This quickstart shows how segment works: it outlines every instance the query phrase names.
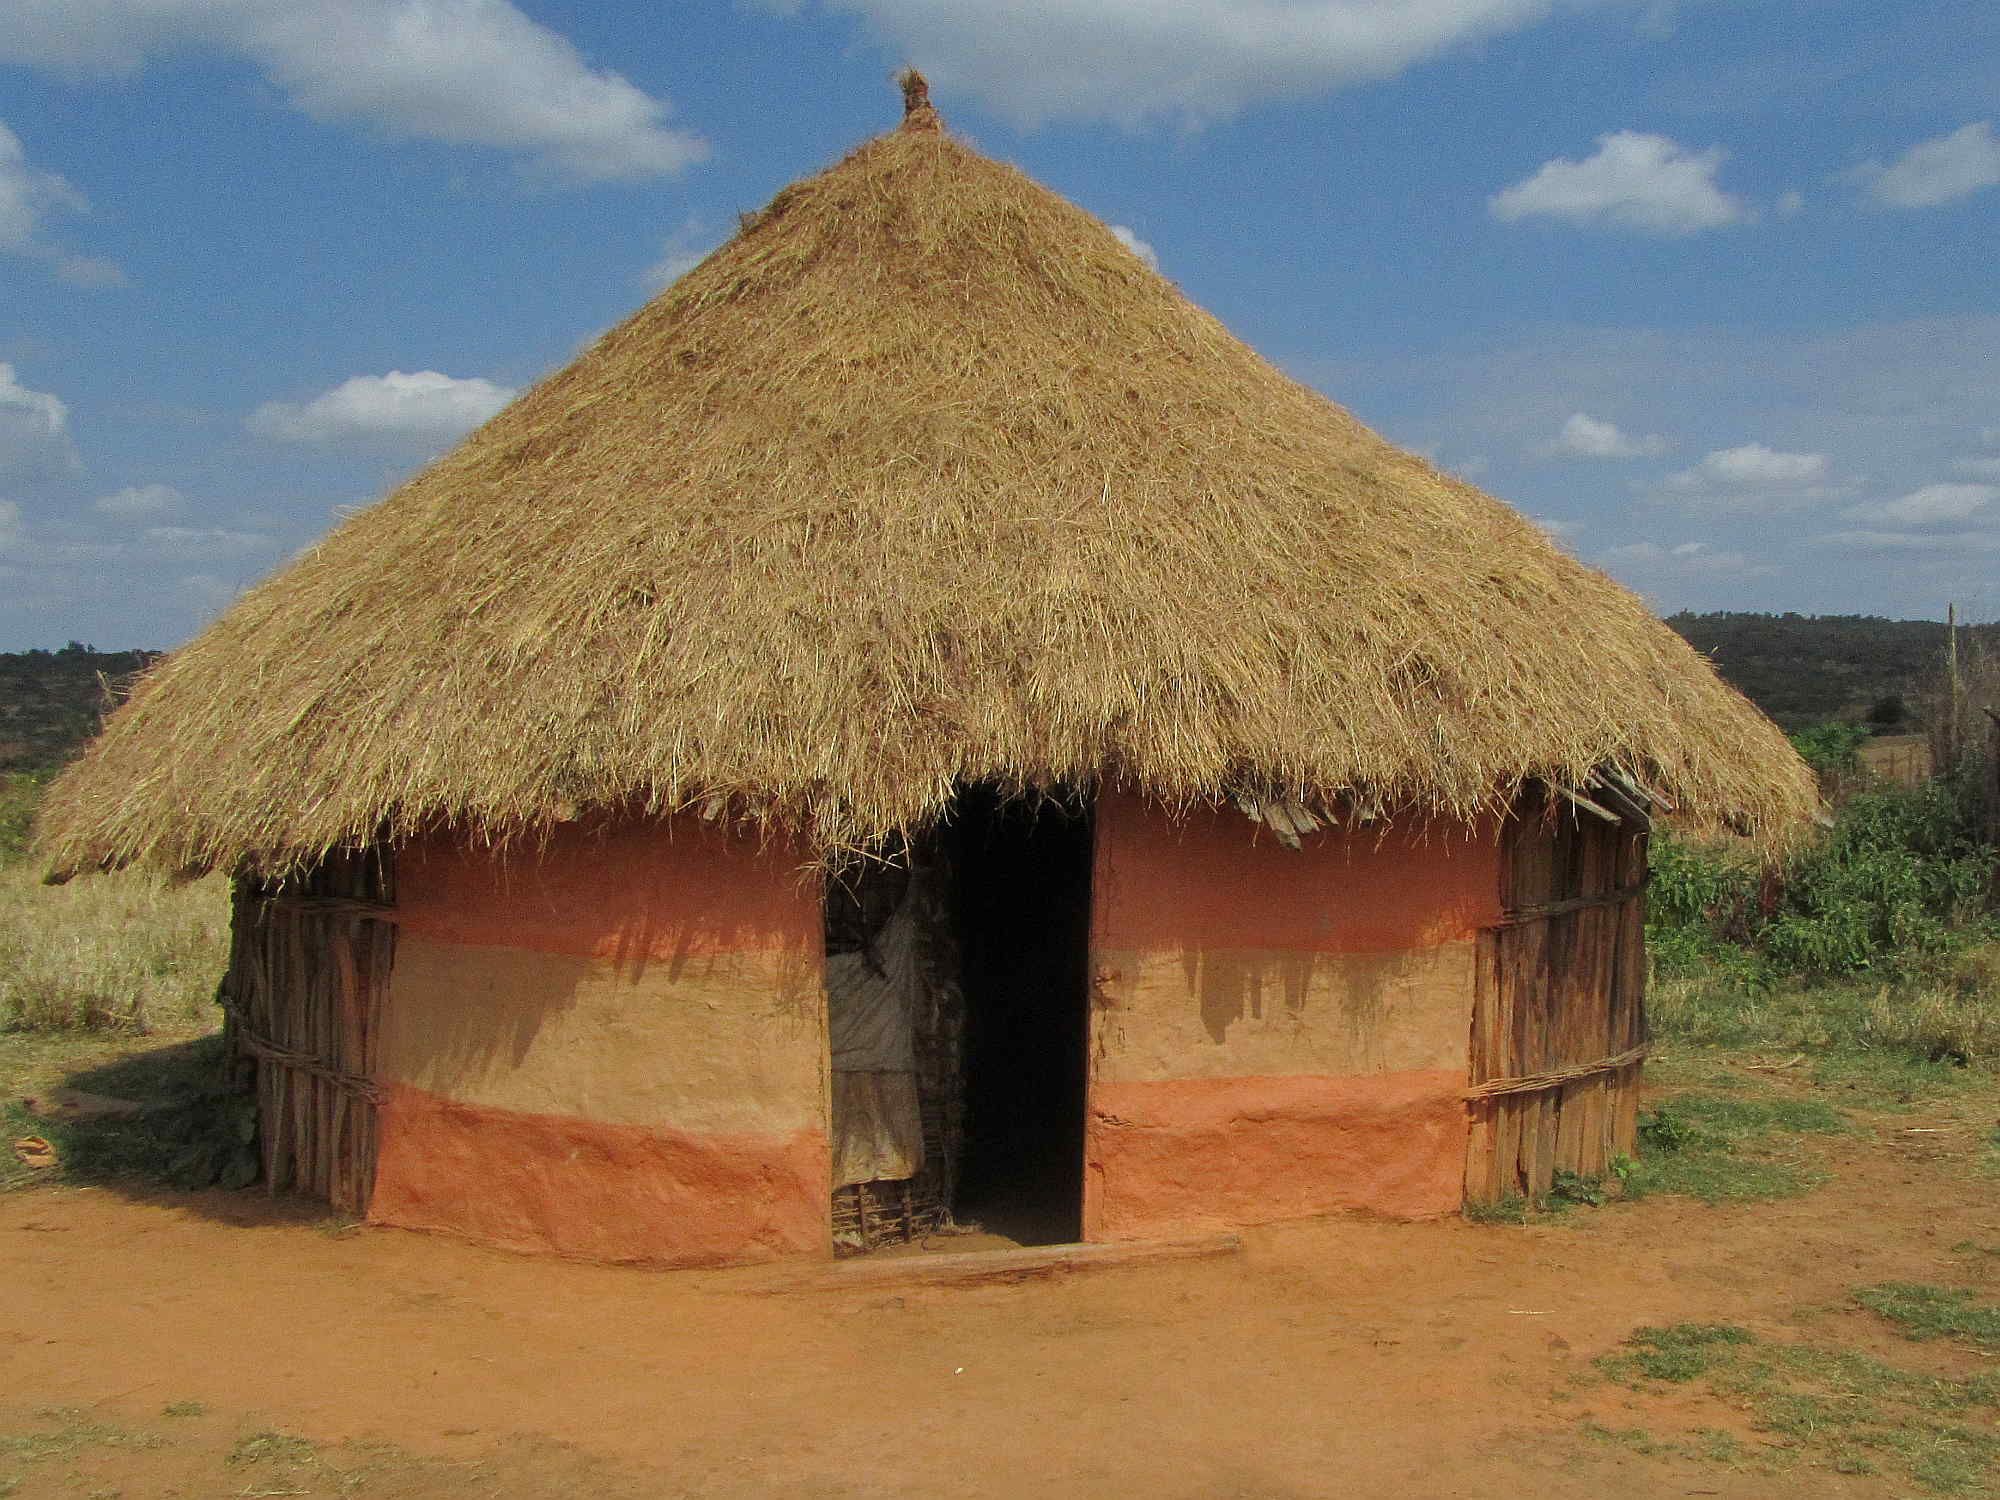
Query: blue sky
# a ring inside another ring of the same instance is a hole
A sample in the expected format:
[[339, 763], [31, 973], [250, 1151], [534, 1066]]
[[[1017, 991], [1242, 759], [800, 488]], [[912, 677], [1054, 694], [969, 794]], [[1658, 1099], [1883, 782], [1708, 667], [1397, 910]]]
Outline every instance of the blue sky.
[[2000, 10], [1988, 0], [1070, 0], [699, 0], [655, 6], [492, 0], [0, 0], [0, 647], [175, 645], [348, 510], [371, 502], [519, 389], [564, 363], [784, 185], [897, 121], [896, 67], [923, 66], [949, 127], [1097, 213], [1264, 355], [1386, 432], [1515, 504], [1659, 606], [1940, 616], [1949, 599], [1978, 619], [2000, 614]]

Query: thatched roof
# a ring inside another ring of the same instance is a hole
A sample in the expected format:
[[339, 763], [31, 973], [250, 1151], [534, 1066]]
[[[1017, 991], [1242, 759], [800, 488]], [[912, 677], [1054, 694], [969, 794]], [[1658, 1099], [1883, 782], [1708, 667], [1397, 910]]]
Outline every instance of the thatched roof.
[[1526, 777], [1576, 784], [1609, 762], [1691, 810], [1774, 838], [1815, 808], [1814, 783], [1781, 734], [1626, 590], [1566, 555], [1509, 507], [1387, 443], [1338, 406], [1275, 371], [1075, 206], [944, 134], [921, 97], [902, 127], [781, 193], [721, 250], [389, 497], [349, 520], [154, 668], [47, 799], [40, 846], [59, 869], [140, 861], [175, 867], [284, 866], [334, 846], [451, 822], [501, 838], [603, 806], [657, 811], [704, 803], [790, 830], [821, 850], [862, 845], [935, 819], [961, 780], [1071, 789], [1115, 778], [1177, 805], [1247, 790], [1325, 808], [1416, 805], [1462, 816], [1499, 806]]

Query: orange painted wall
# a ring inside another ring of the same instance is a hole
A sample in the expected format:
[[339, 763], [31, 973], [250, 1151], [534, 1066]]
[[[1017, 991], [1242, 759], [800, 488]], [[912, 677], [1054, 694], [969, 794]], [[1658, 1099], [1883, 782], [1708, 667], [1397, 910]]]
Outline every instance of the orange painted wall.
[[[1355, 1209], [1404, 1218], [1449, 1213], [1459, 1205], [1466, 1133], [1464, 1060], [1472, 1010], [1470, 940], [1499, 917], [1500, 851], [1494, 828], [1439, 824], [1323, 830], [1292, 851], [1233, 810], [1204, 810], [1178, 822], [1132, 795], [1107, 794], [1098, 805], [1092, 929], [1092, 1063], [1086, 1114], [1085, 1238], [1125, 1238]], [[1249, 974], [1277, 997], [1269, 1006], [1218, 1005], [1213, 975]]]
[[1398, 1218], [1427, 1217], [1456, 1211], [1461, 1199], [1466, 1134], [1463, 1069], [1357, 1077], [1283, 1076], [1104, 1084], [1093, 1088], [1084, 1205], [1088, 1239], [1134, 1238], [1356, 1210]]
[[452, 1232], [498, 1246], [606, 1261], [680, 1265], [714, 1265], [826, 1253], [828, 1237], [828, 1142], [823, 1131], [802, 1131], [783, 1136], [709, 1135], [497, 1110], [447, 1101], [407, 1087], [392, 1087], [381, 1108], [381, 1151], [370, 1219], [402, 1227]]
[[1233, 809], [1198, 809], [1179, 822], [1130, 793], [1107, 793], [1098, 807], [1092, 944], [1107, 949], [1253, 948], [1354, 953], [1407, 951], [1465, 939], [1500, 918], [1499, 851], [1494, 829], [1441, 822], [1334, 828], [1307, 837], [1301, 850], [1289, 850]]
[[818, 883], [800, 878], [797, 851], [685, 819], [564, 826], [545, 843], [498, 851], [439, 836], [398, 852], [399, 962], [386, 1003], [378, 1174], [368, 1216], [375, 1222], [458, 1233], [493, 1244], [608, 1260], [700, 1265], [830, 1250], [822, 937]]
[[821, 938], [819, 882], [800, 876], [802, 857], [781, 842], [761, 847], [756, 837], [683, 816], [672, 820], [610, 820], [562, 825], [543, 843], [522, 842], [500, 851], [445, 834], [414, 841], [398, 852], [398, 905], [403, 930], [440, 941], [475, 946], [508, 946], [626, 961], [665, 960], [781, 948], [812, 948]]

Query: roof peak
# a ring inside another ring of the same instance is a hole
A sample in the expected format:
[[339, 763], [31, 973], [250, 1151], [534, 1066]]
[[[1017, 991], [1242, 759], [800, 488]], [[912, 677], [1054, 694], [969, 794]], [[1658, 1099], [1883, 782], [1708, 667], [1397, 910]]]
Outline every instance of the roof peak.
[[896, 76], [904, 98], [904, 117], [901, 128], [906, 130], [927, 131], [938, 131], [942, 128], [940, 118], [930, 99], [928, 82], [915, 67], [907, 67]]

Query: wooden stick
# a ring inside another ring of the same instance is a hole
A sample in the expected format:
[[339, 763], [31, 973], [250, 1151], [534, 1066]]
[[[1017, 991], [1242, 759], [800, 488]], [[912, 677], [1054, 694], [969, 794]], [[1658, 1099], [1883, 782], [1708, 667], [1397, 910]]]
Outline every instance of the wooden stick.
[[1555, 782], [1553, 789], [1577, 808], [1590, 813], [1607, 822], [1615, 823], [1619, 821], [1618, 816], [1579, 792]]
[[1520, 1077], [1495, 1079], [1466, 1090], [1462, 1097], [1468, 1100], [1488, 1099], [1505, 1095], [1538, 1093], [1580, 1079], [1621, 1070], [1643, 1060], [1649, 1051], [1649, 1044], [1642, 1043], [1614, 1056], [1591, 1062]]

